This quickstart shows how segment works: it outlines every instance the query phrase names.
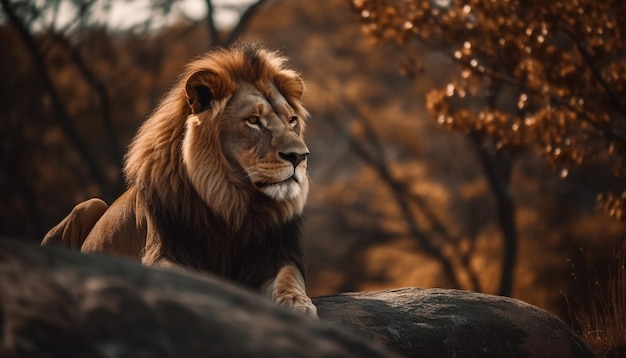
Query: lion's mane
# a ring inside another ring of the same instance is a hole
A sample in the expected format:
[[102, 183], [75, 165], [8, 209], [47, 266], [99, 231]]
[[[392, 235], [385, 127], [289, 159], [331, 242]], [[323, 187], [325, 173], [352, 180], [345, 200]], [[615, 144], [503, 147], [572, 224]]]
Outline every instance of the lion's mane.
[[[220, 147], [219, 128], [226, 123], [218, 120], [238, 82], [243, 81], [255, 84], [262, 92], [265, 85], [270, 80], [302, 119], [308, 114], [300, 102], [303, 86], [296, 73], [286, 68], [286, 59], [278, 54], [255, 45], [246, 44], [213, 51], [191, 63], [183, 74], [152, 115], [144, 123], [131, 143], [125, 159], [124, 173], [129, 184], [136, 192], [136, 206], [144, 211], [149, 233], [146, 241], [147, 261], [156, 261], [162, 257], [187, 267], [211, 271], [251, 287], [258, 287], [275, 273], [286, 260], [293, 261], [304, 274], [305, 270], [299, 242], [302, 221], [301, 214], [306, 194], [292, 200], [275, 201], [258, 191], [239, 185]], [[224, 95], [208, 109], [199, 114], [192, 113], [193, 104], [186, 95], [191, 75], [203, 71], [210, 73], [211, 87]], [[192, 143], [185, 150], [203, 151], [203, 165], [189, 168], [183, 164], [183, 146], [187, 119], [196, 114], [214, 121], [201, 141]], [[202, 178], [202, 188], [195, 187], [191, 178], [192, 174]]]

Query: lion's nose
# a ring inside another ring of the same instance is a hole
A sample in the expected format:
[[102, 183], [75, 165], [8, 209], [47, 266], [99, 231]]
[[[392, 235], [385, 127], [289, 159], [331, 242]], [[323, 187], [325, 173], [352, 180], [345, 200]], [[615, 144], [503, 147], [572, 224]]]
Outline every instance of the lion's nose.
[[298, 166], [301, 162], [305, 160], [306, 158], [310, 153], [308, 152], [302, 153], [298, 153], [294, 152], [288, 153], [279, 152], [279, 156], [283, 159], [290, 162], [293, 166], [294, 168]]

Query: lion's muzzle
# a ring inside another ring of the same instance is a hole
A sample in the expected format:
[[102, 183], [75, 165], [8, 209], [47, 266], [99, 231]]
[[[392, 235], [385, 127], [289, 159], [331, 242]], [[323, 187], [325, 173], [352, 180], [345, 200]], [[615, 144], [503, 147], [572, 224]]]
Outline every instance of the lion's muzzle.
[[289, 162], [293, 165], [295, 169], [301, 162], [305, 160], [310, 153], [307, 151], [308, 152], [301, 153], [293, 152], [287, 153], [279, 152], [280, 159], [281, 158]]

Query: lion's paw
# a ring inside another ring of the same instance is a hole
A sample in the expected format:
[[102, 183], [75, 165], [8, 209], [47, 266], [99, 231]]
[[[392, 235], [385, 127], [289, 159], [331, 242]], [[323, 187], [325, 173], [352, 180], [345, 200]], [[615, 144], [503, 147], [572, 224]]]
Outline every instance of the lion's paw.
[[287, 308], [291, 310], [305, 315], [312, 318], [318, 318], [317, 313], [317, 309], [309, 297], [299, 292], [289, 291], [285, 291], [281, 292], [275, 292], [273, 296], [273, 300], [278, 304], [283, 307]]

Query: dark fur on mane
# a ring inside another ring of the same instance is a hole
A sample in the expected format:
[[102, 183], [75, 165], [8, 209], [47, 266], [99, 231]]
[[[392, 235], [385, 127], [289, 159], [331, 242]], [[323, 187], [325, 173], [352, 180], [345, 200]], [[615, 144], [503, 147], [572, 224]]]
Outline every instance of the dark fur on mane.
[[[194, 199], [186, 203], [194, 208], [195, 215], [189, 218], [174, 211], [172, 207], [162, 200], [158, 194], [145, 195], [148, 212], [161, 239], [162, 245], [161, 255], [178, 264], [198, 270], [213, 273], [253, 289], [259, 289], [263, 283], [275, 276], [280, 268], [287, 262], [293, 262], [305, 276], [306, 270], [300, 240], [303, 219], [301, 215], [296, 216], [284, 223], [269, 225], [261, 220], [247, 219], [238, 231], [224, 229], [229, 227], [224, 220], [210, 210], [198, 196], [188, 193]], [[258, 193], [258, 199], [266, 204], [272, 204], [270, 199]]]

